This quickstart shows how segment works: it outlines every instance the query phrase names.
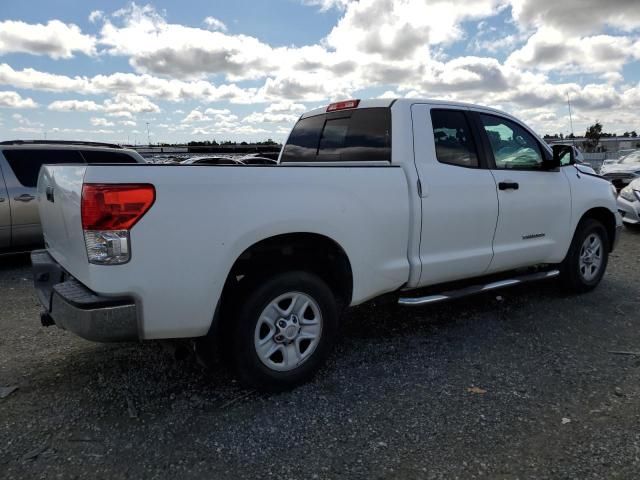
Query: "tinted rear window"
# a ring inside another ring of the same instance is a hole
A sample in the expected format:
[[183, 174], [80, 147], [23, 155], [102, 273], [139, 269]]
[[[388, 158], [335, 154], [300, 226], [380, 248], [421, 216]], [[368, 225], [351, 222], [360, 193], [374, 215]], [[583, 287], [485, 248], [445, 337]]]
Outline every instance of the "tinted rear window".
[[98, 163], [138, 163], [133, 157], [123, 152], [111, 151], [83, 150], [82, 154], [87, 164]]
[[308, 162], [355, 161], [391, 161], [391, 119], [390, 108], [369, 108], [330, 113], [302, 119], [296, 124], [284, 149], [281, 162]]
[[18, 181], [25, 187], [36, 187], [38, 175], [41, 165], [46, 164], [77, 163], [85, 163], [77, 150], [63, 150], [21, 149], [19, 150], [4, 150], [3, 153], [15, 175]]

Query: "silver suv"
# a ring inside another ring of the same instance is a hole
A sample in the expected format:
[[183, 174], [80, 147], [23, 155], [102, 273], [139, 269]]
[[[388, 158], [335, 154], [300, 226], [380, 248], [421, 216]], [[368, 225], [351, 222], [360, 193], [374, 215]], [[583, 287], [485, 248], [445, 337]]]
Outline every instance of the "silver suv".
[[42, 164], [78, 163], [82, 164], [109, 163], [145, 163], [144, 159], [136, 151], [125, 149], [117, 145], [90, 142], [54, 141], [27, 141], [16, 140], [0, 142], [0, 253], [28, 250], [35, 246], [42, 244], [42, 234], [36, 197], [36, 185], [39, 171]]

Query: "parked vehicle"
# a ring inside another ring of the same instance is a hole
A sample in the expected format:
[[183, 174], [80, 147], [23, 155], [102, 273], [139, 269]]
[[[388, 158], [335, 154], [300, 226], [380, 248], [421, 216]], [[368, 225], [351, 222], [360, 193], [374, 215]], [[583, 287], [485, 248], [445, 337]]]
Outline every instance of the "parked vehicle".
[[627, 225], [636, 228], [640, 227], [640, 178], [634, 180], [621, 190], [618, 197], [618, 209], [621, 214], [623, 222]]
[[196, 156], [185, 159], [179, 163], [182, 165], [241, 165], [243, 163], [236, 159], [229, 157], [220, 156], [204, 157], [200, 156]]
[[35, 284], [45, 310], [42, 319], [95, 341], [198, 337], [198, 352], [205, 353], [218, 344], [244, 383], [261, 389], [282, 390], [308, 379], [322, 363], [336, 338], [340, 311], [387, 293], [403, 306], [419, 306], [525, 282], [557, 277], [570, 292], [588, 292], [600, 282], [622, 225], [612, 185], [598, 176], [576, 173], [572, 150], [564, 146], [550, 148], [518, 119], [497, 110], [466, 104], [417, 99], [341, 101], [304, 114], [293, 128], [276, 166], [80, 166], [45, 166], [37, 185], [47, 249], [32, 254]]
[[640, 177], [640, 150], [637, 150], [619, 159], [616, 163], [604, 165], [601, 169], [600, 174], [605, 178], [611, 181], [619, 191], [631, 183], [635, 179]]
[[217, 156], [207, 157], [194, 157], [188, 158], [179, 163], [183, 165], [272, 165], [277, 164], [277, 160], [266, 157], [254, 155], [246, 155], [248, 156], [236, 157]]
[[0, 253], [28, 250], [42, 244], [42, 234], [36, 197], [36, 184], [40, 167], [44, 164], [77, 163], [82, 164], [105, 163], [144, 163], [142, 157], [135, 151], [123, 149], [116, 145], [87, 142], [49, 141], [26, 141], [17, 140], [0, 142]]

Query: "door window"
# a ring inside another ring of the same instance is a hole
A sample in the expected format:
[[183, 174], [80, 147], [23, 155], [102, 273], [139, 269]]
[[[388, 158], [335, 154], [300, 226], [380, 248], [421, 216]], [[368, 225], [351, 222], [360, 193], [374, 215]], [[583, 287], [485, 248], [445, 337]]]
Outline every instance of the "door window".
[[542, 170], [543, 159], [539, 145], [533, 136], [521, 126], [514, 122], [505, 118], [481, 113], [480, 118], [488, 139], [494, 156], [496, 169]]
[[438, 162], [457, 166], [477, 168], [479, 164], [476, 146], [470, 132], [470, 128], [465, 115], [462, 111], [450, 110], [431, 110], [431, 115], [433, 130], [436, 155]]

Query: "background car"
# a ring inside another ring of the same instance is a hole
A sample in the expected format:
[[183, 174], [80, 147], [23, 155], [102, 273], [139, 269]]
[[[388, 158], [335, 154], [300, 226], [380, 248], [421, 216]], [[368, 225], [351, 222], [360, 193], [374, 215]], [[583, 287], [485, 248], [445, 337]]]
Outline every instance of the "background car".
[[618, 197], [618, 209], [622, 217], [623, 222], [628, 226], [640, 228], [640, 178], [634, 180], [621, 190]]
[[627, 186], [635, 179], [640, 177], [640, 150], [637, 150], [619, 159], [616, 163], [603, 165], [600, 172], [603, 177], [611, 181], [617, 189], [619, 191]]
[[68, 164], [72, 163], [85, 164], [106, 163], [111, 164], [134, 163], [145, 163], [143, 157], [135, 151], [122, 148], [118, 145], [90, 142], [62, 141], [35, 141], [13, 140], [0, 143], [0, 253], [31, 250], [31, 248], [42, 244], [42, 234], [36, 196], [36, 185], [39, 171], [43, 164]]

